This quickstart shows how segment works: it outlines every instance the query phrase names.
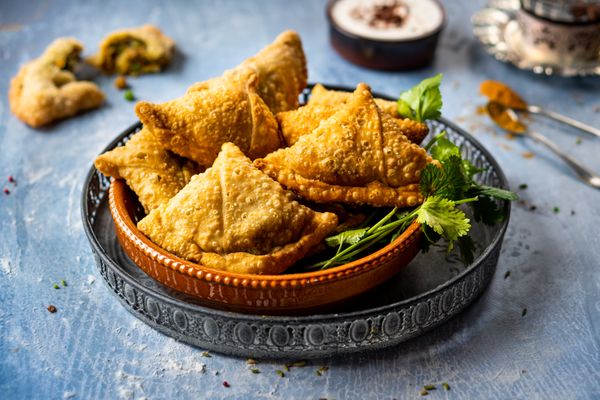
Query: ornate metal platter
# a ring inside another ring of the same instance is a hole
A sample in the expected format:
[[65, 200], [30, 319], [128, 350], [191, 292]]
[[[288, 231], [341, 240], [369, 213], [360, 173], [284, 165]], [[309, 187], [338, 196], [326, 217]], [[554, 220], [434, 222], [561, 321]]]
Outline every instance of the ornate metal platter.
[[[308, 316], [268, 316], [241, 314], [207, 308], [151, 279], [124, 254], [117, 240], [107, 203], [107, 192], [110, 181], [92, 167], [84, 184], [82, 196], [82, 217], [86, 234], [90, 242], [101, 277], [125, 308], [138, 318], [159, 331], [189, 344], [217, 352], [244, 357], [263, 358], [315, 358], [392, 346], [430, 330], [456, 315], [479, 296], [486, 287], [494, 274], [508, 220], [493, 227], [473, 223], [472, 234], [477, 244], [476, 259], [471, 265], [465, 266], [457, 260], [446, 256], [445, 248], [432, 248], [426, 253], [420, 254], [391, 280], [369, 292], [341, 306], [332, 313]], [[446, 130], [449, 139], [461, 146], [464, 156], [478, 167], [487, 169], [477, 177], [482, 183], [507, 188], [507, 182], [499, 166], [489, 153], [470, 135], [445, 119], [430, 122], [431, 135]], [[141, 127], [138, 123], [119, 135], [104, 151], [120, 146]], [[509, 216], [511, 205], [507, 202], [502, 205]], [[330, 87], [339, 90], [350, 89]]]

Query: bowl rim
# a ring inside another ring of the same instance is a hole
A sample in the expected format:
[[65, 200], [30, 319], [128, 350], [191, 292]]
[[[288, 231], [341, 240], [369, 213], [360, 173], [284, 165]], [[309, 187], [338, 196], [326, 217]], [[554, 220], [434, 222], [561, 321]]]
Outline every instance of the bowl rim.
[[[503, 238], [510, 221], [511, 202], [504, 201], [504, 209], [506, 217], [489, 244], [479, 256], [468, 266], [457, 275], [437, 286], [416, 296], [411, 297], [392, 303], [368, 309], [346, 312], [326, 313], [302, 316], [288, 315], [268, 315], [271, 323], [290, 323], [290, 318], [298, 322], [312, 323], [326, 320], [330, 322], [352, 318], [358, 318], [376, 313], [380, 313], [420, 301], [451, 286], [473, 272], [488, 255], [497, 248], [499, 243]], [[256, 319], [256, 315], [228, 311], [188, 302], [177, 299], [160, 292], [139, 282], [127, 273], [120, 272], [120, 277], [128, 284], [141, 291], [150, 293], [157, 298], [173, 307], [185, 309], [190, 312], [221, 317], [226, 319], [234, 315], [237, 320], [253, 323]], [[97, 172], [93, 162], [84, 181], [81, 199], [81, 214], [85, 233], [94, 252], [105, 262], [111, 264], [112, 271], [123, 271], [116, 261], [105, 255], [104, 250], [94, 232], [93, 223], [89, 210], [87, 191]], [[459, 133], [469, 141], [481, 152], [496, 172], [502, 188], [508, 188], [508, 182], [504, 173], [497, 161], [491, 154], [475, 137], [444, 117], [439, 117], [439, 121]], [[139, 121], [132, 125], [110, 142], [101, 152], [105, 152], [113, 148], [126, 136], [134, 132], [142, 125]], [[353, 89], [347, 86], [322, 83], [323, 86], [332, 90], [339, 90], [348, 91]], [[390, 100], [395, 100], [392, 96], [374, 92], [373, 95], [379, 98]], [[306, 88], [311, 88], [315, 84], [309, 84]]]
[[187, 275], [192, 278], [208, 282], [214, 282], [227, 286], [240, 287], [265, 288], [270, 286], [271, 289], [301, 287], [314, 286], [326, 284], [330, 281], [341, 281], [369, 271], [378, 267], [390, 257], [395, 249], [399, 248], [404, 244], [410, 244], [420, 233], [420, 224], [415, 220], [398, 238], [380, 249], [352, 262], [326, 269], [299, 273], [273, 275], [245, 274], [215, 269], [183, 259], [153, 243], [148, 237], [139, 230], [129, 215], [125, 207], [126, 185], [123, 179], [112, 179], [109, 191], [109, 202], [111, 214], [115, 223], [119, 225], [119, 229], [147, 256], [177, 273]]
[[447, 24], [447, 13], [443, 5], [440, 0], [432, 0], [440, 9], [442, 13], [442, 20], [439, 26], [433, 30], [411, 38], [403, 39], [375, 39], [358, 35], [350, 32], [344, 29], [336, 22], [332, 16], [332, 9], [334, 4], [341, 0], [328, 0], [326, 7], [326, 15], [329, 25], [337, 31], [351, 39], [367, 43], [380, 44], [406, 44], [419, 42], [439, 35], [445, 28]]

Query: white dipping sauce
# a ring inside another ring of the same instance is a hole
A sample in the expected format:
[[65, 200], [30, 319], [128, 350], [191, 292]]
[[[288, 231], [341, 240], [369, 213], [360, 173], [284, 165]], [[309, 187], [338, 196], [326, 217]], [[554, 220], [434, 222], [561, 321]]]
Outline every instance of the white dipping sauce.
[[[437, 29], [443, 23], [443, 12], [439, 4], [432, 0], [340, 0], [334, 3], [331, 12], [331, 17], [340, 28], [349, 33], [358, 36], [371, 39], [387, 41], [405, 40], [421, 36]], [[399, 3], [402, 8], [402, 22], [399, 26], [393, 23], [385, 24], [385, 20], [375, 20], [379, 23], [373, 24], [374, 12], [377, 7], [394, 5]]]

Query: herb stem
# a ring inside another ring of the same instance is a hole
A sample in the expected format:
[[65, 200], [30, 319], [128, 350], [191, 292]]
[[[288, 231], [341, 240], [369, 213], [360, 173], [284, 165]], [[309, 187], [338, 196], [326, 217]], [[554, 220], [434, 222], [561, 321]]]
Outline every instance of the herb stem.
[[440, 133], [432, 138], [423, 148], [427, 151], [441, 138], [447, 135], [445, 130]]
[[463, 199], [462, 200], [458, 200], [454, 201], [454, 204], [457, 205], [470, 202], [478, 201], [478, 196], [475, 196], [475, 197]]
[[366, 235], [368, 235], [372, 233], [377, 230], [380, 226], [384, 225], [396, 212], [398, 207], [394, 207], [389, 213], [372, 227], [367, 230]]
[[321, 267], [321, 269], [325, 269], [335, 263], [338, 263], [349, 259], [363, 251], [379, 241], [382, 238], [415, 217], [417, 213], [418, 208], [399, 219], [390, 223], [384, 225], [380, 222], [384, 223], [392, 217], [396, 213], [396, 208], [394, 208], [393, 212], [388, 213], [383, 219], [367, 231], [367, 235], [359, 242], [349, 246], [345, 249], [337, 252], [335, 256], [328, 260], [314, 265], [314, 267]]

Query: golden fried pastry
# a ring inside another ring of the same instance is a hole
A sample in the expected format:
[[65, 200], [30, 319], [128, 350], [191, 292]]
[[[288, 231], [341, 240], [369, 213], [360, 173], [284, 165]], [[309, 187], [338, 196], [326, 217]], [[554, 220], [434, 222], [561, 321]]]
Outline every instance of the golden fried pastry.
[[310, 134], [301, 136], [293, 146], [279, 150], [255, 161], [256, 166], [283, 185], [309, 200], [317, 202], [338, 202], [379, 206], [395, 206], [399, 207], [414, 206], [423, 200], [419, 190], [420, 171], [432, 160], [425, 150], [408, 140], [392, 117], [377, 107], [367, 84], [359, 84], [356, 90], [338, 112], [322, 123]]
[[[292, 145], [297, 141], [300, 136], [310, 133], [319, 126], [322, 121], [327, 119], [337, 112], [340, 106], [348, 100], [351, 94], [348, 92], [329, 90], [325, 88], [322, 85], [318, 84], [314, 86], [308, 102], [306, 105], [295, 110], [279, 113], [276, 117], [280, 127], [282, 135], [288, 146]], [[420, 143], [428, 133], [428, 128], [426, 124], [409, 119], [401, 118], [397, 112], [397, 107], [396, 102], [380, 99], [373, 99], [381, 110], [392, 116], [404, 135], [413, 143]]]
[[160, 31], [157, 27], [148, 24], [140, 27], [118, 30], [108, 35], [101, 43], [99, 53], [89, 58], [89, 62], [109, 74], [116, 73], [126, 75], [133, 75], [157, 72], [170, 63], [175, 42]]
[[11, 82], [9, 92], [9, 99], [11, 110], [19, 119], [33, 127], [39, 127], [59, 119], [72, 116], [81, 111], [92, 109], [101, 105], [105, 97], [103, 93], [94, 83], [86, 81], [77, 81], [73, 71], [79, 59], [79, 55], [83, 48], [80, 42], [72, 38], [58, 38], [50, 45], [40, 57], [23, 66]]
[[223, 143], [233, 142], [247, 155], [252, 159], [264, 156], [281, 146], [276, 120], [257, 92], [258, 79], [253, 69], [247, 69], [192, 85], [183, 97], [161, 104], [154, 104], [140, 101], [136, 106], [136, 112], [141, 121], [146, 125], [164, 147], [180, 155], [193, 160], [205, 167], [209, 167], [215, 159]]
[[156, 244], [180, 257], [197, 262], [211, 268], [241, 273], [268, 274], [279, 274], [305, 255], [335, 229], [338, 220], [334, 214], [316, 212], [296, 202], [291, 192], [286, 191], [276, 182], [254, 167], [249, 159], [233, 144], [226, 142], [211, 168], [193, 177], [188, 185], [167, 203], [152, 211], [138, 223], [138, 228]]
[[273, 113], [294, 109], [298, 107], [298, 96], [307, 85], [307, 73], [306, 60], [299, 35], [293, 31], [286, 31], [279, 35], [274, 42], [263, 49], [256, 55], [246, 60], [236, 69], [250, 67], [255, 70], [259, 78], [258, 93]]
[[132, 136], [125, 146], [118, 147], [97, 157], [95, 161], [96, 168], [105, 175], [125, 179], [128, 185], [137, 195], [140, 202], [147, 213], [165, 203], [181, 190], [200, 169], [194, 162], [182, 158], [164, 149], [147, 129], [143, 127], [141, 131]]

